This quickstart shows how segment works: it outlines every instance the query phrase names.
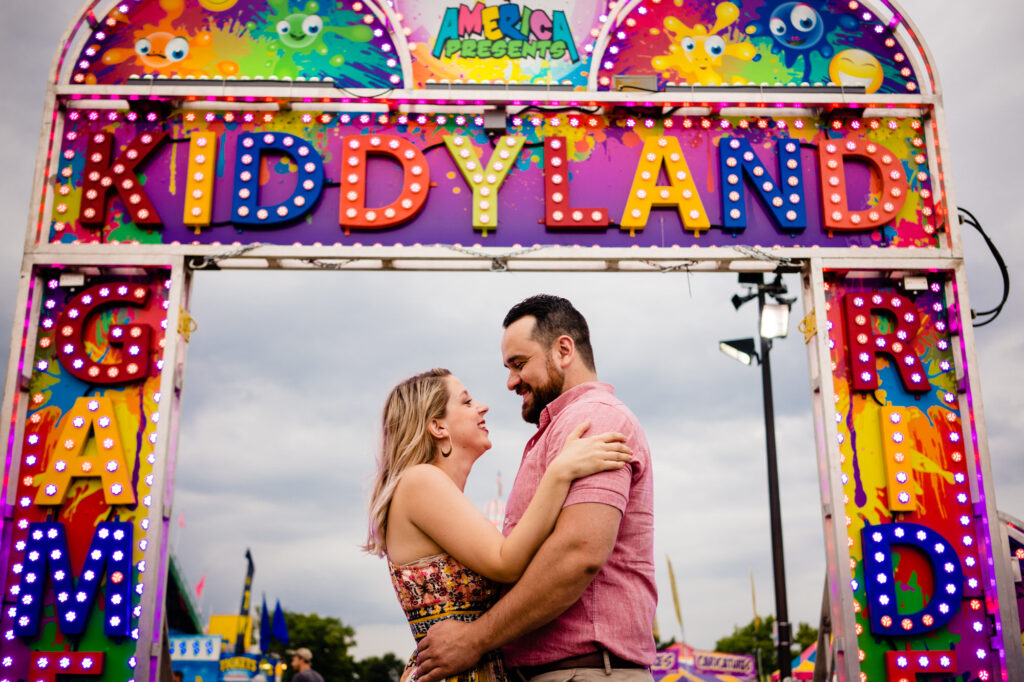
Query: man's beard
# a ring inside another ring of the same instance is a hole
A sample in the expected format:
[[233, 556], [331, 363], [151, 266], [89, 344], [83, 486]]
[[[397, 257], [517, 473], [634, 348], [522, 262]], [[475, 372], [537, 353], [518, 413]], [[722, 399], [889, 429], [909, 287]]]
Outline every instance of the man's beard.
[[546, 384], [538, 386], [530, 386], [532, 401], [528, 403], [524, 401], [522, 408], [523, 419], [528, 423], [539, 424], [540, 414], [546, 406], [561, 395], [565, 379], [563, 371], [554, 364], [552, 360], [548, 357], [546, 367], [548, 372], [549, 380]]

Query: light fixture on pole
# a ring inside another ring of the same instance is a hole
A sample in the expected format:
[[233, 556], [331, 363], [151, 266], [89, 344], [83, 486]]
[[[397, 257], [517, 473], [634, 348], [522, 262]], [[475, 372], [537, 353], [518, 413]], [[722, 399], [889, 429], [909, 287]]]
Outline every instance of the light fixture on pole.
[[789, 321], [790, 305], [786, 303], [767, 303], [763, 305], [760, 317], [760, 336], [767, 339], [778, 338], [784, 338], [788, 333], [788, 325]]
[[755, 342], [753, 338], [746, 338], [719, 342], [719, 347], [722, 352], [745, 365], [751, 365], [756, 361], [760, 365], [760, 358], [757, 353], [755, 346]]
[[[777, 633], [777, 649], [780, 677], [784, 681], [791, 678], [792, 670], [791, 658], [792, 632], [788, 616], [778, 475], [770, 362], [771, 339], [785, 337], [788, 331], [789, 309], [795, 299], [785, 298], [787, 289], [779, 273], [771, 283], [765, 283], [763, 273], [740, 273], [738, 282], [751, 288], [745, 295], [733, 295], [732, 302], [736, 310], [754, 298], [758, 299], [760, 355], [756, 349], [755, 339], [749, 338], [718, 342], [721, 351], [748, 366], [756, 360], [761, 367], [767, 459], [770, 516]], [[771, 296], [773, 303], [766, 303], [766, 296]]]

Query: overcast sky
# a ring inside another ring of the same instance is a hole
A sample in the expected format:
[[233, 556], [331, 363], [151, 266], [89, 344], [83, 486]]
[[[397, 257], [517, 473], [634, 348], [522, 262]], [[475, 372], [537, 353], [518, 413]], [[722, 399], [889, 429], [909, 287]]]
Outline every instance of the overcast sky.
[[[174, 527], [173, 544], [193, 585], [205, 574], [204, 613], [234, 613], [239, 602], [247, 546], [255, 557], [254, 601], [280, 599], [285, 609], [335, 616], [358, 629], [357, 656], [392, 651], [404, 657], [413, 647], [383, 562], [357, 551], [365, 532], [364, 502], [381, 403], [395, 381], [433, 366], [448, 366], [486, 404], [494, 447], [475, 467], [466, 492], [480, 508], [496, 496], [499, 471], [507, 494], [531, 427], [519, 420], [518, 398], [505, 390], [499, 351], [500, 320], [510, 305], [540, 290], [572, 298], [591, 324], [599, 373], [636, 412], [647, 431], [656, 467], [656, 552], [663, 636], [678, 635], [664, 557], [673, 561], [688, 642], [704, 648], [752, 617], [749, 577], [753, 571], [759, 613], [774, 611], [759, 372], [720, 355], [716, 341], [755, 334], [756, 305], [734, 311], [728, 299], [741, 289], [728, 275], [309, 273], [197, 273], [191, 311], [199, 325], [188, 350], [174, 516], [184, 512], [186, 528]], [[978, 3], [917, 0], [900, 3], [930, 46], [944, 87], [950, 152], [944, 157], [959, 203], [979, 216], [1015, 276], [1023, 271], [1021, 133], [1014, 127], [1024, 102], [1019, 67], [1008, 47], [1018, 43], [1024, 8], [1011, 0]], [[77, 0], [1, 0], [0, 13], [0, 145], [8, 160], [0, 169], [0, 225], [9, 247], [0, 251], [0, 328], [10, 329], [33, 173], [47, 75], [58, 40], [82, 4]], [[794, 324], [772, 353], [791, 620], [817, 623], [825, 565], [804, 343]], [[1021, 392], [1013, 388], [1024, 352], [1024, 308], [1018, 287], [998, 321], [976, 332], [998, 506], [1023, 517], [1024, 475], [1019, 448], [1024, 439]], [[996, 305], [1002, 288], [998, 271], [980, 238], [964, 233], [972, 305], [979, 310]], [[8, 357], [8, 338], [0, 332], [0, 357]]]

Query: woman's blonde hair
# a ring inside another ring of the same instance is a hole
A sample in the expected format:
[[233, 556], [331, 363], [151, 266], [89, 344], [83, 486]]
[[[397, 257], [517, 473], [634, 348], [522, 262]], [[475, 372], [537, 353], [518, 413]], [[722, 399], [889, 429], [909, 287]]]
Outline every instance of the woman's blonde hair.
[[385, 403], [382, 421], [382, 441], [369, 506], [369, 534], [363, 550], [381, 556], [386, 550], [385, 541], [389, 509], [395, 490], [403, 472], [412, 466], [432, 461], [436, 452], [436, 440], [428, 430], [430, 420], [444, 418], [449, 397], [447, 377], [451, 375], [450, 370], [438, 368], [414, 376], [400, 383], [392, 389]]

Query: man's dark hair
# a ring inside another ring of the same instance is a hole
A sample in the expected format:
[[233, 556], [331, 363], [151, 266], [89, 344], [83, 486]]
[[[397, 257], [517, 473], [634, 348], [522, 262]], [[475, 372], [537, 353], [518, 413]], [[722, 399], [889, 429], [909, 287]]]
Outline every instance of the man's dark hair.
[[587, 322], [580, 312], [566, 299], [551, 295], [541, 294], [527, 298], [511, 308], [503, 320], [503, 327], [506, 328], [523, 317], [532, 316], [536, 319], [536, 325], [531, 337], [546, 348], [550, 348], [559, 336], [566, 335], [572, 339], [585, 366], [592, 371], [596, 370]]

